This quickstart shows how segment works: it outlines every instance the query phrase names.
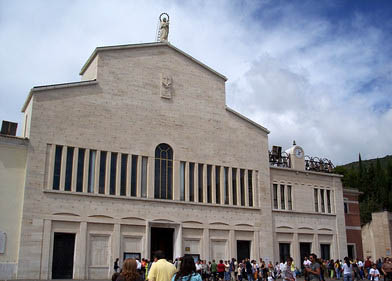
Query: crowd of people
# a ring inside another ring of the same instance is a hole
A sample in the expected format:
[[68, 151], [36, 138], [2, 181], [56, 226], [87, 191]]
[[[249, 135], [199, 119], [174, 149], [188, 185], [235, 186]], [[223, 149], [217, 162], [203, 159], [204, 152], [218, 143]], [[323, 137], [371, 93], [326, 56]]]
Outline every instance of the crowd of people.
[[339, 280], [350, 281], [368, 280], [373, 281], [392, 281], [392, 259], [388, 258], [383, 259], [379, 259], [373, 262], [369, 256], [365, 261], [357, 260], [351, 260], [347, 257], [343, 260], [326, 260], [318, 259], [315, 254], [309, 255], [309, 259], [306, 257], [301, 265], [297, 266], [294, 263], [292, 258], [288, 257], [286, 261], [276, 262], [274, 265], [271, 261], [266, 262], [261, 259], [257, 262], [256, 260], [245, 259], [239, 262], [235, 259], [227, 260], [211, 261], [199, 260], [195, 261], [193, 257], [188, 255], [177, 259], [175, 261], [165, 260], [163, 252], [157, 251], [154, 256], [154, 260], [150, 261], [146, 259], [139, 260], [135, 259], [126, 259], [120, 269], [118, 258], [114, 264], [114, 272], [112, 281], [228, 281], [273, 281], [279, 279], [286, 281], [296, 281], [297, 277], [302, 276], [307, 281], [325, 281], [326, 278]]

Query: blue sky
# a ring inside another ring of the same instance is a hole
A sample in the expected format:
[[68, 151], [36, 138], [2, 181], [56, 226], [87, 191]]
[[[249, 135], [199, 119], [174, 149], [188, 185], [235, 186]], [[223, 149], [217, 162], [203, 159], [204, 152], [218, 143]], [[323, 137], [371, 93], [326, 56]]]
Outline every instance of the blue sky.
[[20, 110], [32, 86], [76, 81], [80, 80], [78, 72], [96, 46], [150, 42], [155, 40], [158, 17], [161, 12], [168, 12], [171, 18], [169, 41], [173, 44], [229, 78], [226, 85], [227, 105], [271, 130], [268, 143], [288, 148], [294, 140], [305, 149], [305, 154], [331, 159], [336, 165], [355, 161], [361, 152], [362, 160], [392, 154], [392, 55], [392, 1], [355, 0], [295, 1], [284, 0], [254, 1], [127, 1], [123, 0], [105, 1], [96, 0], [18, 1], [0, 0], [0, 119], [22, 122]]

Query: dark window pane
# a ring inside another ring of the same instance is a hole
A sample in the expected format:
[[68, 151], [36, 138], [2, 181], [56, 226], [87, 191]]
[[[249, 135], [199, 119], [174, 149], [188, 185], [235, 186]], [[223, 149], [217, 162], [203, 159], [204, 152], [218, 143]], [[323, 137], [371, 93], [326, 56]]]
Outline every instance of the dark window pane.
[[318, 202], [318, 189], [314, 189], [314, 194], [315, 208], [315, 212], [318, 212], [319, 211]]
[[67, 147], [67, 156], [66, 167], [65, 186], [65, 191], [71, 191], [72, 181], [73, 162], [74, 148], [75, 147]]
[[122, 154], [121, 157], [121, 176], [120, 191], [120, 195], [125, 197], [126, 193], [127, 173], [128, 154]]
[[203, 202], [203, 164], [198, 164], [198, 190], [199, 194], [198, 195], [198, 202]]
[[134, 198], [137, 194], [137, 168], [138, 156], [136, 155], [132, 155], [131, 161], [132, 159], [131, 177], [131, 196], [134, 196]]
[[253, 205], [253, 184], [252, 171], [250, 170], [248, 170], [248, 190], [249, 206], [252, 207]]
[[106, 170], [106, 164], [107, 152], [105, 151], [101, 151], [100, 158], [100, 163], [99, 182], [99, 193], [101, 194], [105, 194], [105, 188]]
[[229, 177], [229, 169], [228, 167], [224, 167], [224, 204], [229, 204], [229, 180], [228, 175]]
[[240, 185], [241, 201], [241, 206], [245, 206], [245, 173], [244, 169], [240, 169]]
[[277, 192], [278, 186], [277, 184], [273, 184], [273, 197], [274, 205], [274, 209], [278, 209], [278, 199]]
[[287, 188], [288, 205], [288, 210], [292, 210], [292, 190], [291, 192], [292, 188], [291, 185], [288, 185]]
[[280, 185], [280, 189], [281, 201], [281, 209], [283, 209], [284, 211], [285, 207], [285, 187], [284, 185]]
[[212, 180], [211, 175], [212, 167], [211, 165], [207, 165], [207, 201], [208, 203], [212, 203], [212, 182], [211, 182]]
[[232, 168], [232, 183], [233, 199], [233, 205], [237, 205], [237, 170], [236, 168]]
[[118, 154], [116, 153], [111, 153], [111, 158], [110, 175], [110, 195], [115, 195], [116, 193], [116, 186], [117, 162], [117, 158]]
[[77, 177], [77, 182], [76, 191], [79, 192], [83, 192], [83, 187], [84, 169], [84, 163], [85, 153], [85, 149], [79, 148], [78, 158]]
[[220, 197], [220, 166], [216, 166], [215, 173], [215, 180], [216, 196], [216, 202], [217, 204], [221, 204]]
[[60, 183], [61, 165], [62, 152], [63, 146], [56, 145], [55, 152], [54, 168], [53, 177], [53, 189], [55, 190], [59, 190]]
[[189, 201], [193, 202], [195, 201], [194, 194], [194, 163], [189, 163]]
[[183, 201], [185, 200], [185, 162], [181, 161], [180, 164], [180, 174], [180, 200]]

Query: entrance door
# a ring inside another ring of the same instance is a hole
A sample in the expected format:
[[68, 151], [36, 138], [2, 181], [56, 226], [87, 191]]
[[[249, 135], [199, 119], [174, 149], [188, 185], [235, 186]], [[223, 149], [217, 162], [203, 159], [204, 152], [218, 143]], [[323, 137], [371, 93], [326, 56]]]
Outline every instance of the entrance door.
[[250, 258], [250, 241], [237, 240], [237, 258], [238, 262], [240, 262], [246, 258]]
[[279, 247], [280, 259], [282, 261], [286, 261], [287, 257], [291, 256], [290, 255], [290, 244], [288, 243], [279, 243]]
[[321, 258], [325, 260], [329, 260], [330, 258], [330, 245], [328, 244], [320, 244], [321, 252]]
[[300, 245], [300, 251], [301, 265], [303, 268], [303, 262], [305, 257], [309, 258], [309, 256], [311, 252], [311, 243], [301, 242]]
[[174, 229], [172, 228], [162, 228], [152, 227], [151, 230], [151, 245], [150, 249], [151, 249], [150, 255], [152, 259], [155, 251], [159, 250], [163, 251], [167, 260], [173, 260], [173, 247], [174, 233]]
[[52, 274], [52, 279], [72, 279], [73, 275], [74, 252], [75, 238], [75, 234], [67, 233], [54, 233], [53, 253]]

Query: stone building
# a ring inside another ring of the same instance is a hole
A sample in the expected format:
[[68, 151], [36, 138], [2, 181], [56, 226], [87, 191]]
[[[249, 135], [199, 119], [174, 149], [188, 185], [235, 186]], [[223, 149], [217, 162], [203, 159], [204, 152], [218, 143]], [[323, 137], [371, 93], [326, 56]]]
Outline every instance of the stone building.
[[365, 257], [371, 256], [373, 260], [384, 257], [391, 257], [392, 255], [391, 251], [392, 247], [392, 213], [387, 211], [381, 211], [372, 213], [372, 221], [362, 226], [362, 234], [363, 252]]
[[343, 205], [343, 192], [340, 177], [329, 173], [309, 171], [306, 167], [302, 148], [294, 145], [287, 153], [290, 164], [283, 167], [270, 160], [268, 149], [268, 130], [225, 105], [225, 77], [167, 42], [96, 48], [82, 69], [80, 82], [35, 87], [31, 90], [23, 107], [24, 119], [20, 149], [26, 152], [25, 172], [22, 197], [18, 195], [23, 208], [20, 221], [11, 222], [20, 226], [20, 232], [14, 232], [18, 250], [13, 276], [22, 279], [72, 278], [77, 279], [107, 278], [111, 275], [113, 262], [118, 257], [121, 261], [128, 257], [151, 257], [153, 250], [164, 249], [170, 259], [187, 254], [207, 260], [248, 257], [276, 261], [288, 255], [294, 256], [298, 265], [301, 255], [313, 252], [325, 257], [340, 258], [347, 254]]
[[354, 259], [359, 259], [364, 260], [362, 243], [361, 228], [360, 216], [359, 199], [360, 192], [356, 189], [343, 188], [344, 208], [345, 218], [347, 241], [347, 247], [348, 257]]

